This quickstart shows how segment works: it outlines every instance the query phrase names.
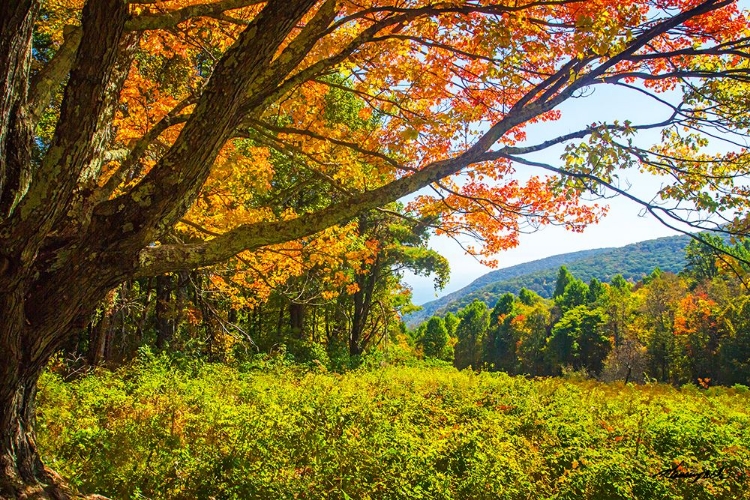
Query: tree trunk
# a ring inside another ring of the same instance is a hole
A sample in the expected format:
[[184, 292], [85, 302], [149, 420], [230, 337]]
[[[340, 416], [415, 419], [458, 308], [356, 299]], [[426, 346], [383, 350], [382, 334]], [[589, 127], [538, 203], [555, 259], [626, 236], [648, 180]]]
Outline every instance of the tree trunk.
[[[83, 276], [79, 287], [71, 287], [70, 292], [52, 293], [37, 290], [32, 286], [17, 286], [11, 289], [0, 290], [0, 378], [0, 500], [21, 499], [58, 499], [80, 498], [57, 474], [43, 465], [36, 445], [35, 422], [35, 399], [38, 380], [51, 358], [71, 336], [84, 328], [100, 300], [104, 298], [107, 290], [88, 285], [104, 283], [100, 276]], [[50, 307], [51, 311], [47, 314], [44, 307]]]
[[114, 290], [108, 293], [104, 303], [105, 307], [100, 320], [95, 324], [90, 326], [90, 335], [87, 356], [87, 361], [90, 366], [97, 366], [103, 364], [108, 360], [107, 353], [107, 346], [111, 343], [112, 327], [112, 317], [115, 308], [116, 294]]
[[170, 273], [156, 277], [156, 314], [157, 332], [156, 347], [160, 350], [164, 349], [173, 339], [175, 329], [174, 318], [174, 305], [172, 297], [173, 283], [173, 277]]
[[18, 374], [13, 381], [0, 380], [2, 391], [0, 398], [0, 498], [67, 498], [63, 491], [56, 491], [56, 477], [45, 469], [39, 457], [35, 442], [34, 423], [34, 399], [36, 391], [37, 374]]
[[[55, 472], [43, 465], [36, 445], [35, 422], [35, 398], [37, 390], [37, 384], [41, 371], [30, 373], [20, 373], [12, 380], [0, 379], [0, 500], [13, 500], [17, 499], [32, 500], [40, 499], [63, 500], [85, 499], [94, 500], [107, 500], [99, 495], [83, 496], [74, 490]], [[16, 369], [20, 368], [17, 363], [13, 363]]]
[[[92, 290], [92, 300], [81, 303], [75, 300], [65, 303], [64, 299], [45, 295], [41, 299], [21, 289], [0, 292], [0, 309], [2, 316], [0, 323], [0, 500], [30, 499], [51, 499], [58, 500], [83, 498], [76, 492], [57, 474], [43, 465], [36, 444], [35, 421], [35, 399], [38, 381], [52, 355], [60, 348], [64, 341], [84, 327], [83, 318], [90, 318], [99, 298], [104, 298], [104, 290]], [[40, 324], [31, 324], [38, 301], [55, 302], [58, 313], [53, 320]], [[95, 495], [87, 498], [104, 498]]]
[[291, 336], [297, 339], [304, 340], [304, 315], [305, 311], [304, 304], [292, 301], [289, 304], [289, 323]]
[[43, 466], [37, 450], [34, 423], [34, 404], [38, 379], [46, 364], [31, 362], [26, 341], [31, 333], [25, 325], [22, 294], [17, 292], [0, 293], [0, 309], [4, 313], [3, 320], [0, 324], [0, 350], [4, 358], [0, 366], [0, 499], [33, 498], [43, 498], [64, 499], [73, 497], [72, 492], [67, 489], [57, 475]]
[[353, 294], [353, 307], [351, 331], [349, 336], [350, 356], [356, 356], [362, 354], [370, 341], [370, 335], [365, 336], [364, 331], [367, 321], [370, 315], [373, 299], [373, 295], [380, 272], [381, 262], [379, 254], [375, 262], [368, 271], [367, 273], [358, 275], [356, 279], [358, 287], [358, 291]]
[[30, 171], [29, 165], [30, 151], [24, 147], [31, 139], [31, 126], [28, 122], [25, 106], [28, 95], [27, 84], [30, 68], [31, 34], [39, 2], [35, 0], [14, 0], [0, 5], [0, 220], [9, 214], [20, 196], [25, 190]]
[[106, 358], [106, 352], [107, 338], [111, 330], [110, 325], [110, 316], [105, 312], [97, 323], [90, 326], [89, 333], [89, 339], [88, 350], [86, 354], [88, 366], [97, 366], [103, 364]]

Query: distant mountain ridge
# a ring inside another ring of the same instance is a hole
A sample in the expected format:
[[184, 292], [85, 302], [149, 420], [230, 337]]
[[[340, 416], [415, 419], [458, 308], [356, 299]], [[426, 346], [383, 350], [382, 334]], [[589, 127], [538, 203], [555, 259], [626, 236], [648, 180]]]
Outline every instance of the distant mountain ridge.
[[622, 274], [624, 278], [630, 281], [637, 281], [648, 275], [657, 267], [663, 270], [677, 273], [685, 267], [684, 250], [692, 238], [685, 235], [680, 235], [649, 240], [624, 246], [587, 250], [557, 255], [490, 272], [480, 277], [466, 287], [433, 301], [424, 304], [421, 310], [405, 317], [406, 324], [413, 327], [435, 315], [441, 316], [449, 312], [456, 312], [476, 299], [482, 300], [492, 307], [500, 296], [505, 292], [517, 293], [524, 287], [548, 298], [553, 294], [559, 268], [564, 265], [578, 278], [588, 283], [593, 277], [608, 283], [616, 274]]

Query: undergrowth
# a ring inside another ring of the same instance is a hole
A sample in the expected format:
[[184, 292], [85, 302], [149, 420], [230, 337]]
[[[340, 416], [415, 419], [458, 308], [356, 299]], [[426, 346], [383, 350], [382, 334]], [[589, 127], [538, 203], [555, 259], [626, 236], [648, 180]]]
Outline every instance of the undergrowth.
[[679, 499], [750, 498], [750, 394], [743, 389], [621, 385], [582, 380], [544, 379], [532, 380], [495, 373], [476, 374], [444, 367], [370, 367], [339, 374], [314, 369], [304, 371], [287, 365], [234, 367], [149, 356], [115, 372], [101, 371], [68, 383], [50, 372], [41, 380], [38, 411], [39, 443], [48, 464], [67, 477], [83, 491], [100, 493], [118, 499], [144, 498], [185, 499], [274, 499], [279, 498], [382, 499], [537, 499]]

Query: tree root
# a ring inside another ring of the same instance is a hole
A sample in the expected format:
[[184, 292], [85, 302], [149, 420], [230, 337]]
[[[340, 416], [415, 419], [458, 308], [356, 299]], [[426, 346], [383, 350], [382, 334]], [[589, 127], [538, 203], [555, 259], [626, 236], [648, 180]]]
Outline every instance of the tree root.
[[109, 500], [108, 498], [97, 494], [85, 495], [78, 492], [56, 472], [46, 467], [44, 468], [45, 482], [43, 483], [27, 484], [19, 480], [14, 481], [0, 480], [0, 500]]

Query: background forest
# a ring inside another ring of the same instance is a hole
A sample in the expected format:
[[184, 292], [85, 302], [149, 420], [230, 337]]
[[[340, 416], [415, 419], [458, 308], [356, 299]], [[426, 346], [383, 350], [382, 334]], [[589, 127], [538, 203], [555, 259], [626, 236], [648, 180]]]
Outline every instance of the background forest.
[[518, 294], [523, 287], [546, 298], [552, 298], [556, 288], [559, 268], [564, 265], [570, 272], [587, 283], [594, 279], [608, 283], [618, 274], [632, 283], [636, 283], [656, 269], [678, 274], [686, 267], [685, 250], [692, 238], [686, 234], [648, 240], [613, 248], [599, 248], [555, 255], [550, 257], [492, 271], [478, 278], [466, 287], [420, 305], [421, 309], [403, 316], [408, 326], [414, 327], [433, 316], [443, 316], [448, 312], [456, 313], [477, 298], [493, 308], [501, 294], [508, 292]]
[[[414, 335], [425, 354], [451, 360], [458, 369], [470, 366], [528, 375], [558, 375], [567, 370], [576, 370], [608, 380], [640, 381], [651, 380], [675, 384], [749, 384], [748, 318], [747, 264], [694, 241], [686, 247], [686, 268], [678, 275], [657, 269], [635, 285], [616, 275], [608, 284], [593, 278], [588, 285], [574, 276], [564, 266], [560, 268], [552, 300], [547, 300], [524, 288], [516, 295], [509, 293], [502, 295], [491, 310], [483, 301], [475, 301], [457, 313], [433, 318], [418, 327]], [[747, 257], [750, 246], [746, 240], [729, 249], [735, 255]], [[706, 236], [716, 246], [724, 246], [720, 238]]]
[[[606, 284], [594, 278], [587, 285], [562, 266], [550, 300], [524, 288], [516, 295], [507, 293], [495, 298], [493, 308], [477, 300], [457, 312], [433, 317], [412, 329], [405, 327], [400, 316], [414, 309], [398, 272], [406, 267], [422, 272], [436, 272], [436, 286], [448, 273], [447, 262], [422, 246], [425, 242], [401, 221], [386, 228], [382, 219], [378, 239], [382, 246], [389, 235], [391, 243], [362, 266], [352, 267], [343, 259], [337, 269], [314, 270], [288, 280], [261, 301], [253, 296], [253, 290], [236, 286], [227, 290], [225, 275], [209, 271], [178, 274], [126, 283], [110, 294], [94, 321], [67, 346], [58, 361], [73, 370], [102, 365], [117, 367], [136, 357], [143, 348], [213, 361], [247, 361], [277, 356], [291, 361], [337, 371], [357, 367], [365, 358], [386, 356], [389, 360], [427, 359], [442, 360], [457, 367], [533, 376], [556, 375], [573, 370], [608, 381], [655, 381], [676, 384], [723, 385], [750, 384], [750, 295], [747, 284], [748, 239], [729, 247], [720, 237], [702, 235], [713, 247], [693, 240], [685, 249], [685, 269], [677, 274], [656, 269], [635, 284], [618, 275]], [[337, 290], [334, 279], [343, 275], [349, 277]], [[368, 220], [362, 216], [359, 228], [366, 231]]]

